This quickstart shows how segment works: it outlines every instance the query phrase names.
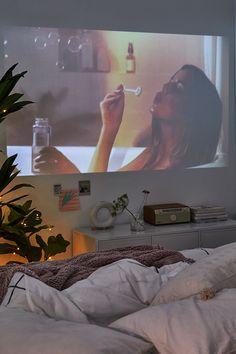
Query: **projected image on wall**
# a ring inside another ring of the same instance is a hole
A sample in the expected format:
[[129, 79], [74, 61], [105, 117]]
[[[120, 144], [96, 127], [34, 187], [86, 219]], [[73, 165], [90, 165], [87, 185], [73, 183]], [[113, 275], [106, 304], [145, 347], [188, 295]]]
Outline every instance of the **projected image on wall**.
[[77, 29], [17, 27], [4, 29], [2, 38], [4, 72], [13, 64], [18, 63], [17, 70], [22, 71], [27, 70], [27, 74], [19, 83], [16, 91], [24, 93], [24, 98], [35, 103], [13, 114], [7, 119], [6, 136], [8, 156], [17, 153], [18, 167], [21, 171], [21, 175], [55, 174], [150, 170], [163, 170], [181, 168], [204, 168], [223, 167], [227, 165], [228, 147], [228, 48], [227, 37], [213, 36], [126, 32]]

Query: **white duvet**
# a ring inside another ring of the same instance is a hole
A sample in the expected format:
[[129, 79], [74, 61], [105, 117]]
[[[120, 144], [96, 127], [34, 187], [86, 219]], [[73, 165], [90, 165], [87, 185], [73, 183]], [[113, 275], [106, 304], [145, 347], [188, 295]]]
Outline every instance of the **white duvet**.
[[46, 316], [16, 308], [7, 308], [1, 305], [0, 310], [0, 353], [3, 354], [119, 354], [123, 353], [130, 354], [139, 354], [146, 353], [151, 346], [150, 343], [135, 337], [127, 335], [115, 330], [85, 323], [85, 324], [62, 320], [56, 320]]
[[[203, 301], [193, 296], [184, 300], [157, 306], [149, 306], [159, 291], [180, 273], [184, 275], [184, 271], [190, 266], [186, 263], [180, 262], [157, 269], [153, 267], [147, 267], [131, 259], [125, 259], [100, 268], [86, 279], [76, 283], [69, 288], [61, 292], [50, 287], [38, 280], [18, 272], [13, 276], [6, 295], [0, 307], [0, 354], [130, 354], [145, 354], [153, 348], [161, 354], [231, 354], [236, 353], [236, 289], [226, 289], [218, 293], [214, 299], [207, 301]], [[197, 259], [206, 257], [207, 253], [196, 249], [191, 255]]]

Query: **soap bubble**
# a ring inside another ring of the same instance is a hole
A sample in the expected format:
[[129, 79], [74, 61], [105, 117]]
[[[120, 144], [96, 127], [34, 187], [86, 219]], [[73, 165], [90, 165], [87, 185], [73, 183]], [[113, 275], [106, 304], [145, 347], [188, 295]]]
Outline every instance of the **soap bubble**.
[[56, 61], [55, 66], [56, 64], [56, 68], [57, 67], [61, 70], [63, 70], [61, 71], [65, 70], [65, 67], [63, 63], [64, 62]]
[[34, 38], [35, 46], [36, 44], [37, 49], [44, 49], [47, 45], [47, 41], [46, 37], [42, 36], [38, 36]]
[[78, 36], [72, 36], [70, 37], [69, 38], [67, 43], [68, 45], [68, 49], [73, 53], [75, 53], [79, 51], [80, 49], [80, 37]]
[[50, 32], [48, 35], [48, 43], [51, 45], [58, 45], [60, 42], [60, 38], [58, 34], [59, 33], [54, 32]]

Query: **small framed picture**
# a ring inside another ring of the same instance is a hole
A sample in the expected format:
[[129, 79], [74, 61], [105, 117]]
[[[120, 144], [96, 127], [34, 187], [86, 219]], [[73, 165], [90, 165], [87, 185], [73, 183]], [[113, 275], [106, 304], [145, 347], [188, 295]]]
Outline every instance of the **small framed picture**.
[[79, 181], [79, 195], [89, 195], [91, 194], [91, 190], [90, 181], [88, 180], [82, 180], [84, 181]]
[[55, 184], [53, 187], [54, 195], [60, 195], [62, 188], [61, 184]]

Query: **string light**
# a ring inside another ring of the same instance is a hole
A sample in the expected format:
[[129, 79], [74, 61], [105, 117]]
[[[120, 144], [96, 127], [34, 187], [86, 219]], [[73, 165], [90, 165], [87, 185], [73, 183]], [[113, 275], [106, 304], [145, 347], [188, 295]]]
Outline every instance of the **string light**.
[[5, 113], [7, 112], [7, 109], [4, 109], [2, 110], [4, 114]]

